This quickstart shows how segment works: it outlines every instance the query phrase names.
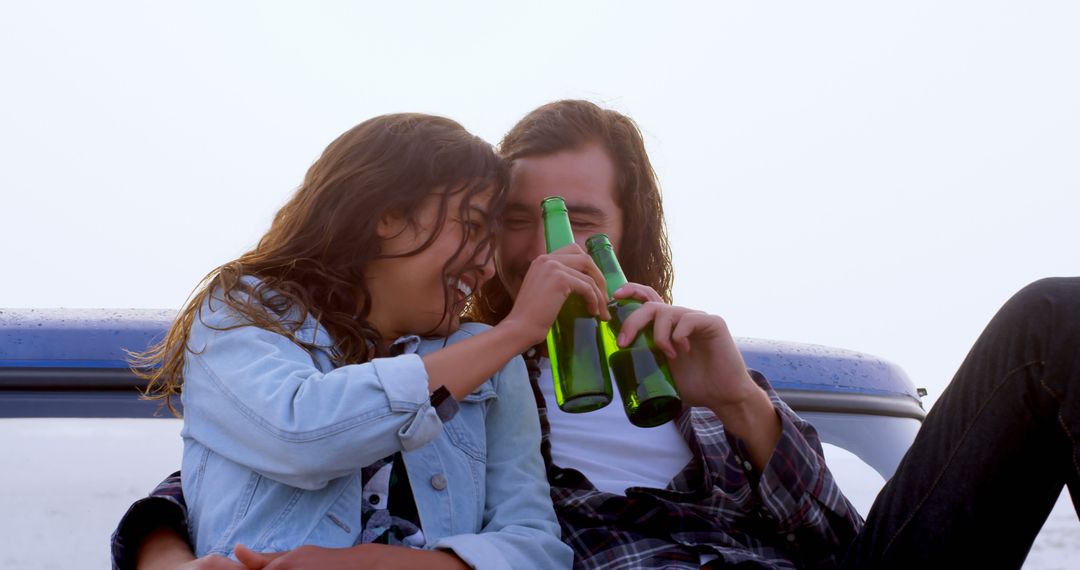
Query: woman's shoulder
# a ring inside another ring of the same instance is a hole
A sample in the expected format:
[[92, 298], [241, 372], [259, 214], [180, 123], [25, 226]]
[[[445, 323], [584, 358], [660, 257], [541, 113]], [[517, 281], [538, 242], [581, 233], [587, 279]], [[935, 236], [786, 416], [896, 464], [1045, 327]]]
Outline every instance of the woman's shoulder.
[[462, 322], [458, 330], [451, 334], [451, 338], [458, 336], [465, 338], [471, 337], [492, 329], [492, 326], [481, 322]]
[[290, 331], [295, 338], [306, 343], [319, 346], [332, 347], [333, 342], [329, 335], [310, 314], [301, 312], [296, 306], [288, 307], [284, 311], [272, 308], [281, 304], [278, 292], [267, 286], [256, 276], [246, 275], [239, 279], [239, 285], [227, 291], [218, 286], [207, 294], [196, 312], [192, 324], [192, 333], [243, 331], [239, 334], [254, 333], [263, 329], [273, 332]]
[[459, 328], [445, 337], [429, 336], [421, 337], [421, 341], [424, 348], [423, 352], [429, 352], [467, 339], [492, 329], [493, 327], [484, 323], [474, 322], [465, 322], [460, 324]]

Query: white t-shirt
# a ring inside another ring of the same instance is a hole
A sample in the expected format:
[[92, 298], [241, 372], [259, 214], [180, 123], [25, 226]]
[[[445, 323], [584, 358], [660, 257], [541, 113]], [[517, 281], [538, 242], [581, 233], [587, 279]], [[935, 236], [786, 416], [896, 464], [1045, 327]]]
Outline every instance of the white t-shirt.
[[637, 486], [665, 488], [674, 476], [683, 470], [692, 457], [689, 447], [673, 421], [651, 428], [640, 428], [630, 423], [625, 414], [617, 384], [613, 383], [613, 400], [607, 407], [588, 413], [565, 413], [557, 406], [550, 364], [548, 358], [541, 358], [539, 386], [547, 404], [547, 415], [550, 426], [552, 461], [560, 467], [578, 469], [601, 491], [624, 495], [626, 488]]

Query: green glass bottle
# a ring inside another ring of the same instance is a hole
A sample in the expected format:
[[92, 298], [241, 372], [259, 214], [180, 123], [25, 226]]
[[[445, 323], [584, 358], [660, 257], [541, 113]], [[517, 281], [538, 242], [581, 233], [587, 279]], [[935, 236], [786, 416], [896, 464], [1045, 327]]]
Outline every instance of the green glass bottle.
[[595, 234], [587, 240], [588, 252], [605, 277], [609, 299], [608, 308], [612, 318], [609, 322], [603, 323], [603, 348], [623, 400], [625, 411], [631, 423], [640, 427], [653, 427], [663, 424], [677, 416], [682, 406], [665, 357], [654, 345], [651, 325], [639, 333], [628, 347], [620, 348], [615, 341], [624, 321], [643, 304], [633, 299], [613, 300], [614, 292], [627, 282], [606, 234]]
[[[602, 333], [599, 320], [590, 313], [583, 299], [577, 295], [570, 295], [562, 307], [547, 336], [548, 355], [550, 359], [557, 403], [561, 410], [571, 413], [589, 412], [606, 406], [612, 399], [612, 389], [607, 360], [601, 351]], [[560, 197], [547, 197], [541, 203], [543, 215], [546, 245], [548, 253], [575, 242], [564, 199]]]

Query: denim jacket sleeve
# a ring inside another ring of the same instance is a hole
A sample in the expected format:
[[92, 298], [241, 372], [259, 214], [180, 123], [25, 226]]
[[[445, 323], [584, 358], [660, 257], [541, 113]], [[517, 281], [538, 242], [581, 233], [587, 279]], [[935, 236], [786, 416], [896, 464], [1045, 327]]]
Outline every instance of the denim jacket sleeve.
[[536, 568], [541, 569], [571, 568], [573, 561], [573, 550], [560, 540], [560, 530], [550, 498], [550, 491], [540, 450], [540, 426], [529, 381], [523, 360], [517, 356], [495, 378], [497, 397], [486, 415], [487, 451], [485, 503], [482, 528], [479, 533], [450, 536], [440, 539], [433, 547], [451, 550], [473, 568], [500, 569]]
[[218, 330], [231, 324], [226, 309], [219, 309], [193, 323], [185, 370], [183, 401], [185, 408], [184, 437], [194, 439], [224, 457], [281, 483], [308, 490], [323, 488], [330, 480], [358, 471], [362, 467], [398, 451], [415, 449], [428, 443], [442, 432], [442, 423], [429, 400], [427, 372], [419, 356], [411, 354], [333, 369], [318, 366], [312, 355], [285, 336], [254, 326]]

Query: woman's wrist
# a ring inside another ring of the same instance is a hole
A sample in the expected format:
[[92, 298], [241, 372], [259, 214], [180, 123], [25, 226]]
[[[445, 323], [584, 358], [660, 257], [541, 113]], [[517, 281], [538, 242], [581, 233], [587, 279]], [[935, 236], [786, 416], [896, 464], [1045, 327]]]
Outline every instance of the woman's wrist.
[[487, 379], [496, 373], [510, 361], [530, 347], [528, 332], [513, 321], [503, 322], [482, 333], [421, 356], [428, 375], [429, 392], [434, 392], [443, 386], [459, 401], [468, 395]]
[[533, 327], [512, 318], [508, 317], [493, 327], [493, 332], [497, 332], [504, 340], [508, 346], [513, 347], [513, 354], [515, 355], [523, 353], [538, 343], [536, 332]]

